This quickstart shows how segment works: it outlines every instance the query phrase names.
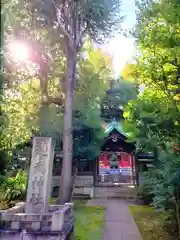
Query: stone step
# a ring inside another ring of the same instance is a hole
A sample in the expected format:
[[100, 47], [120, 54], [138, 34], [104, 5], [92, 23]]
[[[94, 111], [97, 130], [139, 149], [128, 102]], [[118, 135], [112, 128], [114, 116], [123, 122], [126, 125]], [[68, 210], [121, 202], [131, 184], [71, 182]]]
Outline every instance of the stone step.
[[136, 190], [135, 188], [125, 187], [95, 187], [94, 192], [94, 197], [97, 198], [116, 198], [131, 199], [135, 199], [136, 197]]

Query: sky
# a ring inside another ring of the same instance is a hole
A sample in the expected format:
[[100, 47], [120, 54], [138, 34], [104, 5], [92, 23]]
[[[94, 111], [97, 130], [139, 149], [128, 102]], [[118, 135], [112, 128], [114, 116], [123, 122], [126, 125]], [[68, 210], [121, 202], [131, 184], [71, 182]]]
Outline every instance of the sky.
[[[134, 39], [129, 37], [127, 38], [125, 37], [121, 34], [118, 35], [114, 37], [109, 43], [104, 46], [106, 51], [111, 54], [112, 54], [113, 58], [113, 66], [115, 74], [115, 77], [119, 76], [124, 67], [126, 63], [131, 61], [135, 52]], [[126, 17], [125, 18], [122, 24], [122, 28], [127, 29], [132, 28], [135, 24], [136, 20], [135, 9], [135, 0], [122, 0], [122, 15]]]

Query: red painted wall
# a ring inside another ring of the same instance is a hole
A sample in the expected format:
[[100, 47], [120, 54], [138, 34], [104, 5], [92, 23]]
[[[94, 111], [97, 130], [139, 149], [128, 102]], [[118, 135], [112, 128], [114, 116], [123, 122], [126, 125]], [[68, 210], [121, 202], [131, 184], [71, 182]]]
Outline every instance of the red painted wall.
[[[119, 155], [119, 168], [127, 168], [132, 166], [132, 160], [131, 162], [132, 157], [131, 154], [126, 153], [122, 152], [117, 154]], [[99, 157], [99, 168], [109, 168], [109, 162], [110, 154], [107, 153], [109, 152], [103, 152]]]
[[99, 167], [102, 168], [108, 168], [109, 166], [109, 160], [108, 162], [109, 157], [108, 153], [104, 152], [99, 156]]
[[131, 154], [126, 153], [122, 153], [120, 154], [121, 156], [120, 165], [118, 166], [123, 167], [131, 167], [132, 165], [131, 158]]

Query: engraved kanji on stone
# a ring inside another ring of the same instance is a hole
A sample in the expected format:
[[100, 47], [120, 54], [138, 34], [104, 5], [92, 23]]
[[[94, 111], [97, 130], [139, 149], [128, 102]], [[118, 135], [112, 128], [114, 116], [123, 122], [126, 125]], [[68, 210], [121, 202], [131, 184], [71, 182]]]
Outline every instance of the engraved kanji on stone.
[[47, 155], [48, 153], [48, 140], [44, 138], [37, 138], [36, 141], [35, 149], [35, 153], [44, 154], [42, 155]]
[[33, 212], [36, 213], [41, 213], [43, 209], [44, 202], [42, 197], [37, 193], [33, 193], [31, 199], [32, 204], [33, 208]]
[[38, 155], [39, 154], [35, 155], [34, 156], [34, 163], [32, 165], [34, 169], [35, 172], [39, 172], [38, 171], [42, 173], [43, 175], [44, 173], [44, 167], [46, 156]]

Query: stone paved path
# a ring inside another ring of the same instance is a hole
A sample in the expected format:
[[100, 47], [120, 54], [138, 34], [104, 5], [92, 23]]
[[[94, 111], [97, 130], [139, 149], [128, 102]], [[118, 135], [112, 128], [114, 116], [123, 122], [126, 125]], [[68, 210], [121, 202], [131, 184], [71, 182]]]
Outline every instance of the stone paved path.
[[133, 219], [130, 214], [128, 207], [128, 203], [126, 200], [116, 199], [92, 199], [88, 201], [88, 205], [103, 206], [106, 208], [106, 212], [103, 236], [101, 240], [142, 240], [141, 236], [137, 227]]

